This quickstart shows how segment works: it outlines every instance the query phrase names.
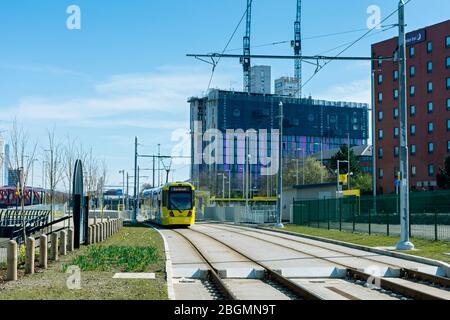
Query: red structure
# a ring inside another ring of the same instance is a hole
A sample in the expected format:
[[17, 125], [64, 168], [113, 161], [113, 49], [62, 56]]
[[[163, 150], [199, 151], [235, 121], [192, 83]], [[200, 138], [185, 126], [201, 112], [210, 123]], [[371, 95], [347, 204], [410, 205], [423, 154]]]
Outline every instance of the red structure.
[[[450, 155], [450, 20], [443, 22], [411, 32], [407, 34], [407, 91], [409, 164], [410, 184], [411, 189], [425, 190], [437, 188], [436, 177], [445, 157]], [[398, 62], [380, 61], [373, 61], [372, 68], [375, 81], [375, 119], [377, 175], [377, 193], [395, 193], [395, 182], [399, 168], [399, 85]], [[398, 38], [392, 38], [372, 45], [372, 58], [390, 57], [396, 54]]]
[[[16, 188], [10, 187], [4, 187], [0, 189], [0, 208], [4, 208], [13, 207], [20, 204], [20, 200], [16, 195]], [[33, 200], [34, 204], [38, 204], [42, 203], [44, 193], [45, 192], [41, 189], [34, 188], [33, 191], [34, 195]], [[26, 188], [24, 193], [25, 199], [25, 205], [27, 206], [31, 205], [32, 197], [31, 198], [32, 192], [31, 188]]]

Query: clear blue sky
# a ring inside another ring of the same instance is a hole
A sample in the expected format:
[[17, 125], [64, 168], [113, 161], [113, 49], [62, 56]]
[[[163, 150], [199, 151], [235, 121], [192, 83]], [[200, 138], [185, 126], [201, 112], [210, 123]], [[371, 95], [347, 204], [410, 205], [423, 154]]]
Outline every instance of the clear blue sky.
[[[157, 144], [161, 142], [163, 153], [170, 153], [176, 142], [171, 142], [172, 137], [188, 132], [189, 109], [186, 101], [189, 96], [201, 94], [206, 90], [210, 74], [209, 66], [196, 60], [185, 57], [185, 53], [221, 51], [246, 8], [245, 0], [192, 0], [188, 1], [120, 0], [109, 1], [105, 0], [8, 0], [0, 2], [0, 130], [8, 130], [13, 117], [17, 116], [32, 136], [45, 145], [46, 129], [55, 126], [61, 141], [68, 134], [79, 139], [86, 147], [93, 147], [98, 157], [107, 161], [110, 174], [109, 184], [118, 184], [121, 180], [118, 170], [125, 169], [131, 172], [133, 165], [133, 136], [138, 135], [142, 141], [141, 153], [155, 153]], [[336, 32], [366, 28], [368, 5], [379, 5], [383, 18], [397, 8], [397, 0], [369, 0], [321, 1], [303, 0], [303, 38]], [[315, 98], [369, 102], [369, 63], [332, 62], [304, 90], [304, 94], [310, 94]], [[254, 0], [253, 11], [252, 44], [256, 45], [292, 39], [296, 0]], [[408, 31], [449, 19], [450, 0], [412, 0], [406, 11]], [[242, 69], [237, 60], [222, 60], [217, 69], [212, 87], [242, 88]], [[304, 41], [304, 54], [318, 54], [353, 40], [365, 31]], [[370, 55], [370, 44], [396, 35], [396, 28], [362, 40], [344, 55]], [[263, 60], [252, 64], [272, 64], [273, 79], [283, 75], [293, 75], [292, 62]], [[74, 4], [81, 8], [81, 30], [66, 29], [67, 7]], [[290, 43], [253, 49], [254, 54], [292, 54]], [[188, 178], [188, 164], [176, 164], [175, 179]], [[240, 48], [242, 44], [243, 24], [228, 48]], [[314, 68], [304, 65], [304, 78], [312, 74]], [[150, 167], [149, 163], [142, 162], [142, 167]], [[395, 17], [385, 23], [396, 23]], [[339, 49], [327, 53], [336, 55]]]

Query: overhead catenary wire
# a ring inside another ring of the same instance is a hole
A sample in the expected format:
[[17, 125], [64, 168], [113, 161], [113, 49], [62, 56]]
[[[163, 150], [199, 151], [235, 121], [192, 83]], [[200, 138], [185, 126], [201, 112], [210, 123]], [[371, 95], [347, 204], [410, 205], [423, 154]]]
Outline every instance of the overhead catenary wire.
[[[303, 38], [302, 41], [311, 40], [329, 37], [341, 35], [358, 32], [366, 30], [366, 28], [363, 29], [359, 28], [361, 29], [356, 29], [339, 32], [332, 33], [319, 35], [312, 36]], [[283, 41], [279, 41], [267, 43], [251, 46], [252, 49], [257, 48], [272, 46], [289, 43], [293, 40], [281, 40]], [[235, 48], [227, 50], [221, 53], [239, 51], [243, 49], [242, 47], [238, 48]]]
[[[361, 36], [356, 39], [356, 40], [352, 42], [337, 54], [335, 57], [338, 57], [352, 47], [357, 43], [368, 36], [372, 31], [376, 29], [389, 19], [391, 17], [398, 12], [399, 9], [397, 8], [380, 22], [372, 28], [371, 28]], [[307, 85], [317, 74], [331, 62], [334, 60], [329, 60], [322, 65], [318, 65], [318, 67], [312, 75], [307, 81], [302, 84], [301, 89]], [[405, 6], [411, 2], [413, 0], [407, 0], [404, 5]]]
[[[224, 54], [228, 48], [236, 33], [243, 21], [247, 14], [249, 7], [247, 6], [241, 18], [230, 37], [223, 50], [222, 49], [222, 54]], [[208, 84], [207, 93], [209, 90], [214, 76], [215, 70], [221, 59], [221, 57], [220, 56], [216, 62], [212, 57], [212, 69], [210, 79]], [[252, 4], [253, 0], [250, 0], [250, 5]]]

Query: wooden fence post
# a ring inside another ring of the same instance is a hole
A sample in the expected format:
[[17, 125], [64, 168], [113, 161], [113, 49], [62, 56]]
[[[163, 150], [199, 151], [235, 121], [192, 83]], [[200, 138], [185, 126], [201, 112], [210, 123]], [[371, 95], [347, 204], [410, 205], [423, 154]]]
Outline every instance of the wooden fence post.
[[7, 281], [15, 281], [18, 279], [17, 274], [18, 255], [17, 250], [17, 244], [15, 241], [11, 240], [8, 244], [7, 251]]
[[32, 237], [30, 237], [26, 239], [26, 247], [25, 268], [25, 274], [34, 274], [35, 258], [35, 239]]

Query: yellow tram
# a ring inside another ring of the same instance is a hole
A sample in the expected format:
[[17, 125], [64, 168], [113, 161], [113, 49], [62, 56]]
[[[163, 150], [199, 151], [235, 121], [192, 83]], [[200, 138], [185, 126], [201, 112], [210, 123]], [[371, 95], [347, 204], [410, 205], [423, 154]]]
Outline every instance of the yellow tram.
[[148, 218], [148, 220], [154, 223], [166, 226], [189, 226], [195, 224], [195, 189], [192, 184], [183, 182], [176, 182], [174, 183], [168, 183], [158, 188], [149, 189], [143, 191], [143, 201], [141, 209], [143, 214]]

